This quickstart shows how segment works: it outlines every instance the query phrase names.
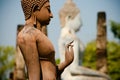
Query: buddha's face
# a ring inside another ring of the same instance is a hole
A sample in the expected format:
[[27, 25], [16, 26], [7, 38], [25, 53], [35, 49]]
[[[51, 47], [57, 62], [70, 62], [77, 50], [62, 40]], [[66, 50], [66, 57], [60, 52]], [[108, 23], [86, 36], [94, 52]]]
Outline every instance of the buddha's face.
[[65, 21], [66, 19], [65, 27], [68, 27], [76, 32], [79, 31], [80, 27], [81, 29], [82, 24], [81, 17], [80, 18], [80, 13], [78, 13], [72, 20], [71, 16], [66, 16]]
[[46, 2], [42, 7], [41, 9], [34, 12], [35, 15], [37, 20], [42, 24], [40, 25], [48, 25], [50, 21], [53, 16], [50, 9], [50, 3], [48, 2]]

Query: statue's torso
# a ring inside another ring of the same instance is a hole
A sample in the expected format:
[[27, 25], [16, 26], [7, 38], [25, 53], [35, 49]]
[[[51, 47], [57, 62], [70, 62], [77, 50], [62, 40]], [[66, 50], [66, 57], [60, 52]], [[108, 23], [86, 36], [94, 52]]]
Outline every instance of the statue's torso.
[[[31, 41], [29, 44], [36, 44], [36, 46], [35, 46], [37, 50], [39, 56], [40, 64], [42, 68], [42, 70], [43, 80], [44, 80], [48, 77], [49, 78], [51, 76], [55, 77], [56, 76], [56, 72], [55, 57], [55, 53], [54, 48], [52, 44], [49, 39], [48, 39], [46, 35], [45, 35], [39, 30], [33, 27], [26, 27], [28, 28], [23, 28], [23, 30], [21, 31], [18, 39], [23, 40], [24, 40], [24, 38], [27, 40], [23, 41], [23, 44], [19, 44], [22, 52], [24, 55], [27, 51], [28, 53], [30, 52], [25, 50], [30, 50], [25, 48], [27, 48], [25, 44], [24, 43]], [[31, 35], [31, 38], [29, 39], [26, 38], [26, 35]], [[29, 58], [29, 55], [28, 56]]]

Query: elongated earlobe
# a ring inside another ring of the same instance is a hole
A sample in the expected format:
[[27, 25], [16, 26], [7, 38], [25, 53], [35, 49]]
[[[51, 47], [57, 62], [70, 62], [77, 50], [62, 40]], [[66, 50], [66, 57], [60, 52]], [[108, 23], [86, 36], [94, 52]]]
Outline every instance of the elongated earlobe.
[[37, 11], [39, 7], [38, 5], [34, 5], [32, 9], [33, 16], [34, 24], [35, 26], [36, 24], [36, 20], [37, 22], [36, 18], [35, 11]]
[[34, 23], [32, 24], [36, 25], [37, 21], [36, 23], [37, 19], [36, 21], [36, 16], [34, 14], [33, 19], [34, 19]]

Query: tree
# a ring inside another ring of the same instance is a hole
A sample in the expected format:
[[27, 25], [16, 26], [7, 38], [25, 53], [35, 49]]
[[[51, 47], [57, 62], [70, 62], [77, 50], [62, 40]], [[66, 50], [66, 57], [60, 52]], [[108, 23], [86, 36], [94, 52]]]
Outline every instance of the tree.
[[83, 61], [83, 66], [94, 69], [96, 69], [96, 46], [94, 45], [96, 45], [95, 41], [91, 41], [93, 42], [88, 43], [85, 50]]
[[111, 30], [113, 33], [115, 38], [118, 38], [120, 42], [120, 23], [118, 23], [114, 21], [111, 20]]
[[[109, 74], [112, 79], [113, 80], [120, 80], [120, 75], [119, 77], [120, 73], [120, 65], [119, 67], [120, 61], [120, 44], [119, 44], [115, 42], [108, 42], [107, 46], [107, 50], [108, 58], [107, 56], [108, 68], [108, 76]], [[83, 66], [88, 67], [94, 69], [96, 69], [96, 43], [97, 42], [93, 41], [89, 43], [88, 43], [85, 50], [83, 62]]]
[[120, 80], [120, 65], [119, 67], [120, 61], [120, 44], [113, 42], [109, 42], [107, 48], [108, 46], [108, 64], [109, 74], [113, 80]]
[[13, 56], [15, 53], [15, 49], [12, 47], [8, 46], [6, 47], [0, 46], [0, 80], [7, 80], [7, 76], [12, 70], [14, 66], [14, 56]]

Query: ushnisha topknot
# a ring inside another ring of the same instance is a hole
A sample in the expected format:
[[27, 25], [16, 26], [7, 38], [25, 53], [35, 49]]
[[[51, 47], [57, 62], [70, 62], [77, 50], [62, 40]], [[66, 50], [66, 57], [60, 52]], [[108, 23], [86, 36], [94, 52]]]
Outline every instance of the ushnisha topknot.
[[36, 4], [39, 8], [40, 10], [42, 6], [48, 1], [49, 3], [49, 0], [21, 0], [21, 5], [25, 16], [25, 20], [29, 19], [31, 17], [32, 11], [36, 6]]

